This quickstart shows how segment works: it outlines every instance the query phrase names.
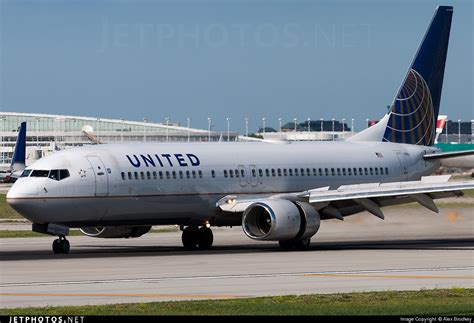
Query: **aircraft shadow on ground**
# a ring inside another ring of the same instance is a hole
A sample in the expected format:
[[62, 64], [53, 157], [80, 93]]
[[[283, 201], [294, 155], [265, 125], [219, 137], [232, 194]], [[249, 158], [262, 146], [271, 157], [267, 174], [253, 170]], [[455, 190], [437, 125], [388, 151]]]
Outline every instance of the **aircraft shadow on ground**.
[[0, 260], [5, 261], [32, 260], [49, 260], [100, 258], [129, 257], [145, 257], [188, 255], [206, 255], [260, 253], [279, 252], [277, 253], [298, 252], [314, 253], [328, 251], [361, 250], [474, 250], [474, 239], [470, 238], [462, 239], [410, 240], [392, 240], [388, 241], [380, 240], [345, 242], [326, 242], [318, 243], [316, 240], [307, 251], [282, 250], [276, 242], [275, 245], [265, 244], [266, 245], [252, 244], [229, 245], [221, 246], [217, 245], [209, 250], [187, 250], [180, 246], [130, 246], [125, 243], [121, 246], [101, 245], [91, 245], [81, 244], [73, 245], [69, 254], [54, 254], [49, 248], [49, 244], [45, 245], [45, 249], [40, 251], [22, 250], [9, 251], [7, 250], [0, 250]]

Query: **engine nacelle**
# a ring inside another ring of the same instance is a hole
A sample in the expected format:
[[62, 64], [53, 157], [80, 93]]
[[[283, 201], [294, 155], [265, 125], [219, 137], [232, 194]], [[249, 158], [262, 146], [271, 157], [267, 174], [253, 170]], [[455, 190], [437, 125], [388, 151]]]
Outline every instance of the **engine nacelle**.
[[148, 232], [151, 228], [151, 226], [107, 226], [103, 227], [84, 227], [80, 228], [81, 233], [90, 237], [101, 238], [134, 238], [139, 237], [143, 235]]
[[282, 241], [294, 239], [299, 240], [309, 238], [315, 234], [319, 229], [320, 225], [320, 217], [317, 211], [307, 203], [296, 202], [280, 199], [269, 199], [263, 201], [254, 203], [247, 207], [243, 214], [242, 226], [245, 233], [249, 238], [257, 240], [265, 240]]

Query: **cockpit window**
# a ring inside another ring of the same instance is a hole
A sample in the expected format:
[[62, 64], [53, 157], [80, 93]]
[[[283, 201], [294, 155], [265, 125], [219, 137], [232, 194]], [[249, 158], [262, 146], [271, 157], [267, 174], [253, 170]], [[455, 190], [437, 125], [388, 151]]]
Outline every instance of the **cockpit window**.
[[32, 170], [29, 169], [25, 169], [22, 174], [21, 177], [28, 177], [30, 174]]
[[66, 169], [60, 169], [62, 170], [57, 169], [55, 170], [51, 170], [49, 175], [48, 177], [54, 180], [58, 180], [56, 181], [62, 180], [70, 176], [69, 171]]
[[49, 171], [47, 170], [34, 170], [32, 171], [30, 176], [33, 177], [48, 177], [49, 173]]

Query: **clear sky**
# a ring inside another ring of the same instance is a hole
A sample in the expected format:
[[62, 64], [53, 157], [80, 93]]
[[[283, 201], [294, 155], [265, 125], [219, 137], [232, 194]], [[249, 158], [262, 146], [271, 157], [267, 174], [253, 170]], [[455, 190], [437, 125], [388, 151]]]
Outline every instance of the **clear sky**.
[[441, 104], [441, 113], [448, 114], [450, 119], [474, 120], [473, 5], [472, 0], [446, 1], [329, 1], [275, 0], [261, 1], [239, 0], [100, 1], [42, 0], [18, 1], [0, 0], [0, 110], [7, 111], [63, 114], [164, 122], [166, 117], [185, 126], [189, 116], [194, 127], [207, 128], [208, 116], [213, 118], [213, 129], [224, 131], [227, 127], [226, 117], [231, 117], [231, 130], [244, 131], [246, 117], [250, 118], [250, 130], [254, 132], [266, 116], [266, 126], [278, 127], [278, 117], [289, 120], [356, 118], [356, 130], [360, 130], [366, 118], [377, 119], [384, 114], [406, 72], [437, 5], [454, 5], [454, 13]]

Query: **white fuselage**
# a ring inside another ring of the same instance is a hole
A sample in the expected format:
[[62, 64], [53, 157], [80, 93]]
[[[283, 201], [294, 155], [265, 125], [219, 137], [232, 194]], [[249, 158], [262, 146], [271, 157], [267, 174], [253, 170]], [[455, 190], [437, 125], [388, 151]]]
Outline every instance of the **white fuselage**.
[[110, 225], [194, 224], [208, 221], [215, 225], [237, 225], [241, 223], [241, 216], [222, 214], [215, 205], [217, 201], [227, 195], [271, 195], [281, 193], [297, 192], [327, 186], [334, 188], [341, 185], [374, 182], [393, 182], [415, 180], [430, 174], [439, 167], [439, 161], [427, 162], [421, 157], [425, 154], [437, 152], [437, 148], [400, 144], [365, 142], [340, 142], [245, 143], [170, 143], [99, 145], [70, 149], [47, 156], [27, 168], [31, 170], [68, 170], [69, 177], [59, 180], [47, 177], [21, 177], [7, 194], [8, 203], [24, 216], [34, 222], [63, 224], [72, 227]]

